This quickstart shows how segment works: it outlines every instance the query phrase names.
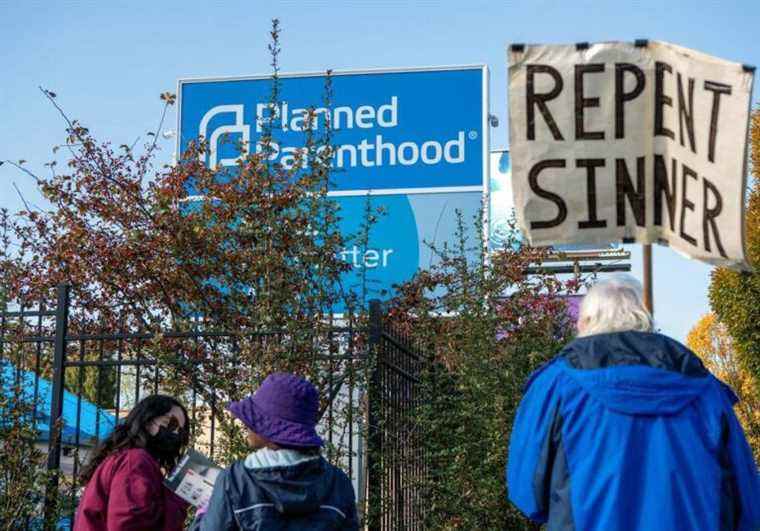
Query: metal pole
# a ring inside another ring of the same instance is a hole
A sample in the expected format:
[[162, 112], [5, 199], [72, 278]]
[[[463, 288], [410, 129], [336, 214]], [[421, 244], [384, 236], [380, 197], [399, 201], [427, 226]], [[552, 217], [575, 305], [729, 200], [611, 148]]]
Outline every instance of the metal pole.
[[368, 432], [367, 473], [367, 508], [365, 514], [368, 531], [378, 531], [381, 527], [380, 523], [382, 506], [382, 469], [382, 436], [380, 428], [380, 400], [382, 400], [382, 392], [380, 388], [380, 366], [382, 327], [382, 308], [379, 300], [375, 299], [369, 301], [369, 349], [368, 353], [371, 373], [369, 378], [368, 401]]
[[653, 296], [653, 279], [652, 244], [643, 244], [643, 280], [644, 300], [644, 304], [650, 314], [654, 315]]
[[47, 487], [45, 505], [45, 528], [54, 529], [56, 525], [54, 511], [58, 493], [58, 476], [60, 468], [61, 438], [60, 422], [62, 418], [65, 375], [66, 342], [68, 327], [70, 285], [63, 284], [58, 286], [57, 293], [56, 326], [54, 342], [53, 374], [51, 403], [49, 419], [49, 445], [47, 469], [50, 475]]

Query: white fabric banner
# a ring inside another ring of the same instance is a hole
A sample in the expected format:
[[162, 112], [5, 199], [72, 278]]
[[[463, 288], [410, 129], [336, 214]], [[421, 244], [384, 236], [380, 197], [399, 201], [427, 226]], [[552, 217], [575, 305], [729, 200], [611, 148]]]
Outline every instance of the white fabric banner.
[[667, 43], [650, 41], [644, 47], [628, 43], [603, 43], [586, 46], [540, 45], [509, 48], [510, 145], [515, 205], [520, 228], [533, 245], [549, 245], [630, 241], [665, 244], [688, 256], [713, 264], [745, 268], [744, 217], [748, 132], [753, 73], [750, 68]]

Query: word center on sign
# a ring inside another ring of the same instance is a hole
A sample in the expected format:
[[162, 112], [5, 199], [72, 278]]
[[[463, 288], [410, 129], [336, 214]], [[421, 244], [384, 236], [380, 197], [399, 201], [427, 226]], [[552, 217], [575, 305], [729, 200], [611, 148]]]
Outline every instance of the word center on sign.
[[354, 267], [372, 269], [380, 267], [383, 268], [388, 267], [390, 255], [395, 251], [389, 248], [381, 249], [376, 249], [370, 248], [363, 250], [357, 244], [345, 249], [338, 253], [342, 260], [346, 261]]

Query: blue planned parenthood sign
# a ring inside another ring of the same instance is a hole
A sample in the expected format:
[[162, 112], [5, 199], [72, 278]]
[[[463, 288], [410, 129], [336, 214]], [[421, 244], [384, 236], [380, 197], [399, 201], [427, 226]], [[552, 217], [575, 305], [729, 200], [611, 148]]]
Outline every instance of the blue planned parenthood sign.
[[[341, 232], [355, 235], [363, 221], [368, 194], [373, 208], [381, 207], [385, 213], [371, 229], [369, 246], [350, 245], [340, 254], [353, 268], [344, 280], [349, 288], [368, 297], [387, 298], [393, 294], [392, 285], [407, 281], [420, 267], [429, 267], [434, 259], [426, 243], [453, 242], [457, 210], [461, 211], [470, 227], [480, 208], [488, 181], [487, 70], [485, 66], [452, 67], [342, 72], [333, 72], [331, 106], [323, 107], [325, 74], [282, 75], [278, 105], [271, 106], [272, 81], [270, 76], [217, 79], [179, 80], [178, 148], [181, 154], [195, 138], [204, 137], [209, 144], [205, 162], [211, 167], [236, 165], [241, 144], [251, 150], [261, 150], [262, 122], [274, 112], [277, 118], [271, 159], [287, 167], [296, 163], [298, 151], [303, 148], [309, 107], [316, 108], [316, 120], [311, 127], [317, 135], [329, 116], [334, 150], [329, 194], [340, 204]], [[197, 195], [197, 190], [188, 190], [188, 195]]]

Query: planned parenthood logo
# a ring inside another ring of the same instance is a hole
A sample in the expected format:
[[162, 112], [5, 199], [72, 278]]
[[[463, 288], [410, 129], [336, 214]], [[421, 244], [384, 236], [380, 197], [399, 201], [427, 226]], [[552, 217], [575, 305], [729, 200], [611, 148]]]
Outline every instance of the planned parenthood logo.
[[[412, 166], [420, 162], [427, 165], [435, 165], [443, 161], [449, 164], [462, 164], [465, 160], [466, 154], [465, 131], [459, 130], [454, 139], [446, 140], [405, 141], [400, 143], [385, 140], [382, 133], [374, 134], [370, 139], [364, 138], [357, 144], [343, 144], [334, 148], [333, 166], [339, 168], [354, 168], [358, 166], [366, 168], [401, 165]], [[265, 103], [256, 103], [255, 126], [258, 135], [264, 132], [264, 123], [276, 123], [281, 131], [304, 132], [308, 128], [314, 131], [326, 128], [328, 123], [334, 131], [357, 129], [376, 130], [395, 128], [399, 126], [399, 106], [398, 97], [392, 96], [389, 102], [378, 106], [362, 105], [358, 107], [340, 106], [332, 109], [318, 108], [314, 110], [314, 117], [309, 124], [309, 109], [299, 108], [290, 109], [287, 103], [276, 105]], [[251, 125], [244, 123], [244, 105], [221, 105], [212, 108], [204, 115], [199, 128], [199, 136], [209, 139], [210, 148], [207, 162], [211, 167], [236, 165], [237, 158], [218, 158], [218, 148], [221, 135], [239, 134], [242, 139], [241, 157], [247, 155], [250, 147]], [[270, 160], [279, 162], [286, 169], [291, 169], [296, 163], [300, 151], [303, 167], [308, 164], [304, 147], [281, 145], [275, 141], [268, 146]], [[224, 113], [234, 115], [233, 125], [217, 127], [209, 137], [208, 124], [213, 117]], [[470, 131], [468, 136], [472, 141], [478, 138], [478, 131]], [[260, 141], [256, 143], [256, 152], [261, 153], [265, 149]], [[203, 161], [207, 155], [201, 155]]]
[[[329, 123], [332, 133], [331, 160], [335, 171], [330, 195], [354, 195], [368, 193], [424, 193], [482, 190], [487, 142], [483, 137], [484, 67], [462, 67], [451, 69], [431, 69], [387, 72], [383, 71], [334, 74], [332, 81], [334, 97], [329, 107], [320, 105], [325, 79], [324, 75], [305, 75], [283, 76], [281, 80], [281, 102], [270, 104], [271, 78], [180, 81], [180, 150], [184, 150], [190, 141], [201, 138], [208, 142], [208, 152], [201, 157], [211, 168], [235, 166], [240, 158], [252, 151], [263, 152], [262, 135], [267, 123], [273, 124], [273, 139], [267, 147], [268, 158], [290, 170], [300, 159], [306, 165], [306, 157], [298, 157], [304, 149], [307, 127], [313, 135], [323, 133]], [[314, 109], [314, 118], [309, 121], [309, 109]]]

